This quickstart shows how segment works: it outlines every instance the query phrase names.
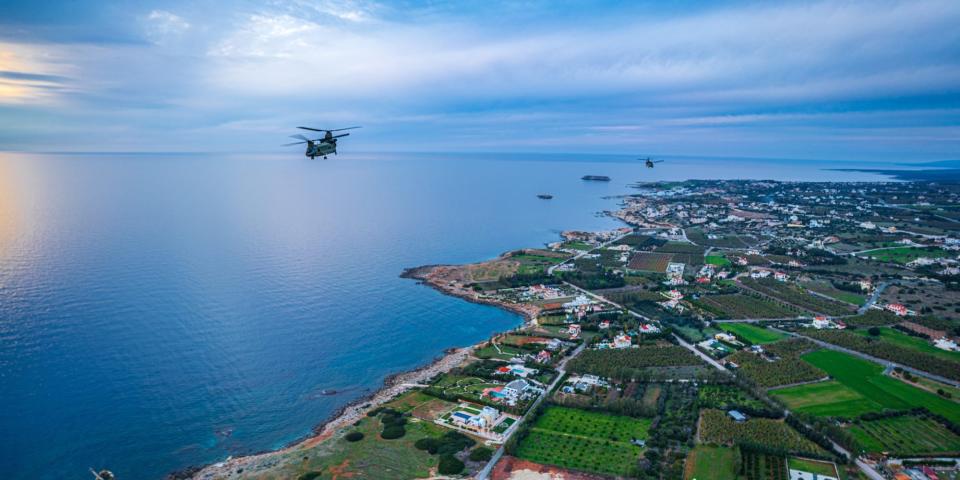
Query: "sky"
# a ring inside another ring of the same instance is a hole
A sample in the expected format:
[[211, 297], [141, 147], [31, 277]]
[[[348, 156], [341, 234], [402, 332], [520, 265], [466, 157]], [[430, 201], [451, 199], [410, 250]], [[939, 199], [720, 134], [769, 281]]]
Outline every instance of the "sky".
[[358, 0], [180, 1], [7, 0], [0, 3], [0, 151], [280, 152], [297, 125], [325, 128], [363, 125], [341, 144], [341, 151], [546, 152], [914, 161], [960, 158], [960, 4], [957, 0], [753, 2], [472, 1], [446, 2], [417, 1], [379, 2]]

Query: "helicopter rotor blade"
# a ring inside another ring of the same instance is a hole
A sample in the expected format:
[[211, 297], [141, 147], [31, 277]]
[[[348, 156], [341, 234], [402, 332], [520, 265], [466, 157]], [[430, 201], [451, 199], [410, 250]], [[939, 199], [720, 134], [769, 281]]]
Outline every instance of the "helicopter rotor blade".
[[295, 128], [313, 131], [322, 132], [326, 132], [327, 130], [318, 129], [307, 127], [299, 126]]
[[289, 144], [280, 145], [285, 147], [287, 146], [290, 146], [302, 144], [307, 143], [306, 141], [300, 141], [302, 142], [287, 143]]
[[333, 132], [337, 131], [341, 131], [354, 129], [363, 128], [360, 126], [351, 126], [353, 127], [349, 127], [337, 129], [327, 130]]

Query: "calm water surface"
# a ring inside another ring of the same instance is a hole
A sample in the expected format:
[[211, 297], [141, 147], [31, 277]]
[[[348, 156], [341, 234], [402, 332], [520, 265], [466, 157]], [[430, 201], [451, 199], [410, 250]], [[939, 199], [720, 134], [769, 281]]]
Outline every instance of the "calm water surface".
[[[129, 156], [0, 154], [0, 469], [8, 479], [88, 478], [87, 467], [110, 468], [123, 480], [160, 478], [171, 470], [253, 451], [277, 448], [304, 435], [342, 405], [378, 387], [386, 375], [427, 363], [448, 347], [469, 345], [522, 322], [519, 316], [450, 298], [397, 276], [405, 267], [434, 263], [479, 261], [515, 248], [555, 241], [562, 229], [601, 229], [618, 225], [594, 213], [617, 206], [608, 196], [628, 193], [627, 184], [641, 179], [758, 178], [809, 180], [877, 179], [869, 174], [821, 171], [835, 163], [672, 159], [651, 171], [630, 160], [615, 157], [468, 155], [345, 155], [329, 161], [308, 161], [299, 156]], [[583, 174], [610, 175], [612, 183], [582, 182]], [[344, 390], [340, 396], [322, 396], [322, 389]], [[537, 200], [536, 193], [554, 193], [553, 201]]]

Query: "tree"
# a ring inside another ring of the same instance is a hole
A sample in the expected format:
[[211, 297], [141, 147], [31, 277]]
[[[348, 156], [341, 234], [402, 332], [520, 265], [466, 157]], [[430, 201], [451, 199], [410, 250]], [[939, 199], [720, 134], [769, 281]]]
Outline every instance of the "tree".
[[877, 327], [872, 327], [868, 329], [869, 336], [870, 335], [875, 337], [880, 336], [881, 332], [881, 330]]
[[473, 449], [470, 453], [469, 458], [472, 461], [487, 461], [491, 459], [493, 454], [493, 450], [489, 448], [481, 446]]
[[360, 432], [356, 431], [353, 431], [345, 435], [345, 439], [350, 442], [355, 442], [363, 439], [364, 438], [364, 434]]
[[445, 454], [440, 456], [438, 467], [438, 473], [445, 475], [452, 475], [461, 473], [465, 467], [464, 463], [459, 460], [451, 454]]
[[386, 426], [385, 426], [381, 434], [381, 438], [386, 439], [396, 439], [400, 438], [404, 436], [406, 432], [404, 426], [401, 424], [391, 424]]

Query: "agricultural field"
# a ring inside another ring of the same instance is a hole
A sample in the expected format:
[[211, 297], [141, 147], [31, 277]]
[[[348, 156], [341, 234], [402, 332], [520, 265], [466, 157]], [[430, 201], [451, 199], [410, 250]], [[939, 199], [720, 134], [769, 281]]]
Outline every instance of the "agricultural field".
[[[789, 339], [764, 345], [769, 357], [765, 358], [751, 352], [744, 350], [735, 353], [727, 358], [739, 365], [738, 372], [759, 386], [769, 388], [822, 379], [826, 377], [826, 373], [805, 362], [799, 361], [799, 356], [806, 351], [816, 348], [811, 342], [794, 339]], [[779, 359], [771, 361], [774, 355]]]
[[736, 465], [741, 452], [736, 448], [698, 445], [688, 454], [685, 465], [684, 480], [728, 480], [737, 478]]
[[877, 261], [904, 264], [908, 263], [921, 257], [936, 258], [947, 256], [950, 252], [937, 248], [898, 247], [879, 250], [872, 250], [859, 253], [859, 256], [871, 258]]
[[651, 420], [627, 417], [562, 407], [550, 406], [536, 420], [526, 437], [520, 440], [515, 456], [535, 462], [555, 465], [574, 469], [614, 475], [630, 475], [634, 470], [642, 448], [631, 443], [631, 439], [646, 439]]
[[887, 327], [879, 327], [880, 335], [877, 337], [872, 337], [866, 329], [860, 329], [855, 332], [866, 337], [878, 338], [895, 345], [940, 357], [946, 360], [956, 361], [960, 361], [960, 352], [947, 351], [935, 347], [926, 339], [909, 335], [893, 328]]
[[865, 452], [873, 453], [890, 452], [894, 455], [910, 456], [915, 455], [946, 454], [960, 454], [960, 437], [933, 419], [910, 415], [903, 415], [894, 417], [871, 420], [860, 420], [850, 425], [849, 430]]
[[765, 404], [737, 386], [733, 385], [705, 384], [698, 389], [698, 399], [700, 407], [724, 410], [744, 408], [755, 410], [763, 410], [768, 408]]
[[689, 239], [697, 244], [710, 247], [729, 248], [749, 248], [757, 244], [757, 239], [750, 235], [741, 235], [729, 234], [717, 235], [717, 238], [708, 238], [701, 229], [693, 228], [687, 230], [687, 235]]
[[815, 416], [853, 418], [863, 414], [882, 410], [882, 406], [857, 392], [834, 380], [827, 381], [779, 389], [771, 390], [770, 394], [784, 403], [790, 410]]
[[659, 346], [651, 345], [647, 345], [637, 348], [633, 348], [613, 350], [586, 350], [568, 363], [568, 371], [579, 373], [592, 373], [603, 377], [622, 378], [639, 374], [643, 369], [651, 367], [667, 367], [700, 366], [702, 361], [694, 354], [683, 347], [672, 345]]
[[702, 246], [680, 242], [670, 242], [655, 249], [655, 253], [668, 253], [673, 254], [673, 261], [690, 265], [694, 267], [698, 267], [704, 263], [704, 253], [706, 249]]
[[737, 478], [745, 480], [788, 480], [788, 471], [786, 467], [786, 459], [781, 456], [768, 454], [752, 451], [742, 451], [741, 462], [741, 476]]
[[892, 325], [900, 322], [900, 317], [888, 311], [873, 309], [869, 309], [864, 314], [842, 319], [848, 326], [855, 327], [866, 327]]
[[789, 307], [756, 296], [739, 293], [733, 294], [703, 295], [695, 301], [696, 305], [712, 313], [721, 319], [756, 319], [796, 317], [798, 312]]
[[673, 257], [673, 254], [667, 253], [637, 252], [629, 259], [628, 268], [631, 270], [648, 271], [661, 273], [665, 272], [668, 264]]
[[760, 279], [744, 278], [740, 281], [745, 287], [764, 294], [783, 302], [809, 311], [814, 313], [834, 316], [850, 314], [855, 312], [856, 308], [851, 305], [831, 300], [812, 294], [799, 286], [788, 282], [781, 282], [774, 279]]
[[817, 445], [806, 438], [781, 420], [776, 420], [764, 418], [751, 418], [744, 422], [739, 423], [730, 418], [725, 411], [713, 409], [704, 409], [701, 413], [699, 429], [699, 435], [701, 443], [721, 445], [731, 445], [741, 442], [746, 442], [759, 444], [774, 448], [781, 448], [796, 453], [820, 454], [824, 451]]
[[670, 241], [656, 249], [657, 252], [691, 254], [700, 254], [702, 257], [706, 249], [704, 247], [690, 243], [682, 242], [676, 242]]
[[861, 306], [866, 303], [866, 297], [861, 294], [836, 288], [829, 281], [810, 281], [808, 282], [803, 282], [802, 286], [807, 289], [830, 297], [836, 300], [854, 305]]
[[960, 362], [944, 356], [924, 352], [914, 348], [899, 345], [883, 339], [869, 338], [851, 331], [831, 330], [818, 330], [808, 329], [803, 331], [804, 335], [883, 359], [903, 364], [921, 370], [956, 380], [960, 380]]
[[906, 410], [918, 407], [923, 407], [956, 423], [960, 423], [960, 404], [940, 397], [933, 393], [914, 387], [894, 378], [884, 375], [882, 366], [845, 353], [829, 350], [821, 350], [806, 354], [801, 357], [805, 362], [825, 371], [837, 381], [866, 398], [879, 404], [884, 408], [896, 410]]
[[733, 334], [739, 339], [750, 344], [766, 344], [778, 341], [787, 337], [787, 335], [773, 330], [747, 323], [722, 323], [717, 326], [723, 330]]

